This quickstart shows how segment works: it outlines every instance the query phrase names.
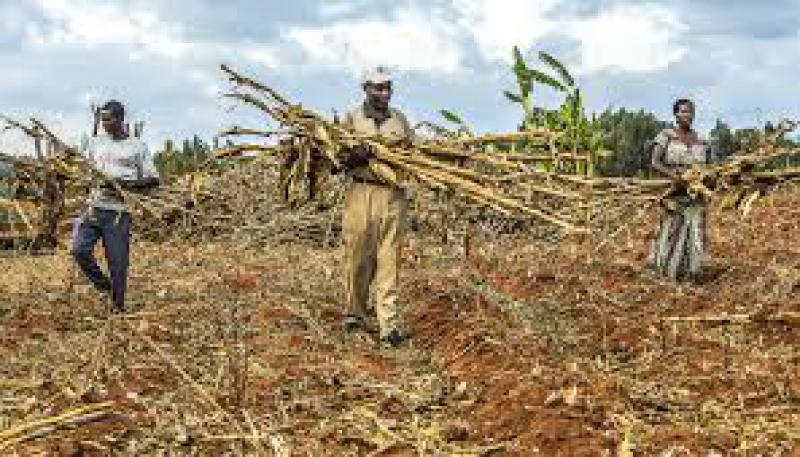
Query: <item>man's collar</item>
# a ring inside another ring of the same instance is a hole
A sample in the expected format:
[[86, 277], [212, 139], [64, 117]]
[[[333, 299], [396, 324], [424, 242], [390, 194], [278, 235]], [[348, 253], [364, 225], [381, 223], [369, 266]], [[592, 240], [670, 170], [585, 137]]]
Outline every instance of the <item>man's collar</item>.
[[362, 110], [365, 116], [366, 117], [380, 122], [384, 121], [392, 116], [391, 108], [387, 108], [385, 112], [377, 109], [371, 105], [365, 100], [362, 106]]

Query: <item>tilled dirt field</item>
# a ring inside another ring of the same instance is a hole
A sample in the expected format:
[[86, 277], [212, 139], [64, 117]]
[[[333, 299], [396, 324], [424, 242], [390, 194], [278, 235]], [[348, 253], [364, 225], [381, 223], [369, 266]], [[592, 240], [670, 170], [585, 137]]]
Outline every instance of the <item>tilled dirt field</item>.
[[[411, 239], [405, 253], [403, 300], [413, 342], [399, 351], [379, 347], [375, 333], [343, 335], [339, 251], [290, 244], [257, 247], [226, 244], [135, 244], [129, 289], [135, 313], [109, 320], [94, 292], [79, 279], [66, 255], [0, 258], [0, 353], [3, 359], [0, 381], [0, 452], [4, 455], [606, 455], [800, 455], [800, 382], [798, 360], [800, 333], [800, 244], [797, 240], [800, 194], [785, 193], [760, 203], [747, 219], [713, 212], [710, 221], [711, 264], [701, 285], [676, 285], [654, 278], [643, 266], [654, 219], [644, 218], [598, 249], [564, 243], [560, 246], [518, 238], [472, 240], [468, 257], [458, 248]], [[33, 421], [105, 401], [113, 402], [105, 414], [66, 423], [62, 420], [27, 428]]]

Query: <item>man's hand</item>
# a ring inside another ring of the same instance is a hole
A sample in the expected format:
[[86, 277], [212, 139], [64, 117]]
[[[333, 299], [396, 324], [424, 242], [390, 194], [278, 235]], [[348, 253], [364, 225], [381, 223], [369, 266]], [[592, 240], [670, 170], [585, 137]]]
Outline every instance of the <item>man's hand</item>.
[[373, 146], [366, 143], [363, 143], [357, 147], [354, 152], [357, 158], [362, 161], [367, 162], [375, 157], [375, 152]]
[[375, 157], [374, 149], [369, 144], [363, 143], [360, 145], [355, 147], [347, 158], [344, 163], [345, 168], [351, 169], [363, 166], [368, 165], [370, 160]]

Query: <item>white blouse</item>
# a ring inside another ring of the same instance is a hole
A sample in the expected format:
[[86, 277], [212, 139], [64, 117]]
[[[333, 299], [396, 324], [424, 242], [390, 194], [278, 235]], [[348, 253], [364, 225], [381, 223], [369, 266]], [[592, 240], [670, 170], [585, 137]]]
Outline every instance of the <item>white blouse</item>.
[[709, 162], [709, 143], [693, 132], [688, 144], [679, 138], [676, 132], [672, 129], [665, 129], [656, 137], [655, 141], [657, 145], [665, 150], [664, 161], [665, 165], [686, 167], [695, 164], [703, 164]]

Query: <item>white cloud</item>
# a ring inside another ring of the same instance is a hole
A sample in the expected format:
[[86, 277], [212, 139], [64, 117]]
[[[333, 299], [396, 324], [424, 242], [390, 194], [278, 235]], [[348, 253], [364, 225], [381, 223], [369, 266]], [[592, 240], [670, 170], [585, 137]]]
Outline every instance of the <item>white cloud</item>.
[[280, 62], [279, 60], [278, 53], [274, 46], [263, 44], [258, 44], [254, 45], [250, 45], [243, 48], [242, 53], [244, 57], [255, 63], [263, 65], [270, 68], [278, 68]]
[[131, 55], [134, 59], [140, 58], [143, 53], [171, 59], [178, 59], [186, 56], [193, 51], [194, 45], [181, 38], [183, 31], [180, 25], [162, 21], [154, 11], [142, 10], [127, 10], [116, 4], [91, 0], [30, 0], [48, 19], [47, 24], [29, 24], [27, 31], [28, 39], [32, 44], [42, 47], [61, 45], [81, 45], [91, 49], [103, 45], [125, 45], [130, 47]]
[[416, 8], [405, 7], [394, 13], [390, 19], [374, 18], [363, 18], [347, 20], [320, 27], [295, 26], [284, 30], [283, 37], [286, 41], [300, 45], [313, 64], [343, 69], [352, 73], [359, 74], [367, 67], [384, 64], [406, 71], [452, 74], [461, 68], [463, 57], [456, 27], [434, 14], [426, 14]]
[[[146, 135], [151, 138], [213, 132], [229, 116], [249, 116], [244, 109], [225, 113], [215, 96], [224, 82], [216, 67], [221, 62], [264, 74], [269, 83], [301, 98], [311, 106], [344, 106], [347, 91], [354, 87], [347, 77], [379, 62], [413, 74], [398, 99], [409, 112], [434, 117], [440, 105], [468, 115], [479, 131], [506, 129], [516, 124], [517, 107], [504, 102], [499, 91], [512, 82], [506, 62], [515, 43], [531, 54], [541, 50], [550, 51], [579, 76], [595, 110], [608, 104], [651, 109], [669, 118], [669, 102], [674, 95], [690, 94], [703, 104], [704, 119], [717, 113], [737, 125], [753, 124], [758, 108], [765, 120], [783, 114], [798, 116], [792, 75], [797, 74], [797, 61], [785, 56], [800, 55], [800, 36], [773, 36], [768, 33], [776, 18], [795, 17], [797, 0], [783, 0], [778, 12], [685, 0], [594, 0], [589, 8], [575, 0], [415, 0], [307, 0], [287, 4], [279, 14], [260, 17], [236, 16], [237, 7], [266, 8], [278, 0], [242, 0], [228, 3], [199, 0], [0, 0], [0, 101], [4, 112], [44, 113], [49, 123], [67, 122], [66, 132], [87, 127], [90, 121], [87, 107], [92, 98], [116, 97], [141, 106], [143, 118], [149, 119]], [[64, 112], [65, 118], [45, 114], [50, 110]], [[333, 70], [321, 79], [316, 71]]]
[[612, 68], [630, 72], [650, 72], [664, 69], [670, 64], [681, 59], [687, 52], [686, 48], [675, 43], [675, 37], [684, 29], [675, 13], [658, 5], [618, 5], [595, 16], [572, 21], [567, 30], [569, 34], [581, 42], [579, 72], [589, 73]]
[[558, 21], [548, 16], [560, 2], [559, 0], [452, 0], [452, 4], [458, 18], [457, 22], [465, 34], [475, 41], [483, 58], [490, 61], [509, 61], [511, 57], [511, 50], [514, 45], [518, 45], [523, 49], [528, 49], [543, 37], [558, 29]]
[[215, 74], [211, 74], [207, 71], [196, 69], [192, 69], [187, 72], [188, 78], [192, 81], [199, 85], [204, 96], [210, 98], [217, 98], [223, 89], [219, 82], [219, 78], [217, 78]]
[[[663, 69], [684, 56], [687, 50], [674, 42], [684, 28], [673, 11], [654, 4], [619, 4], [587, 18], [560, 14], [559, 8], [565, 5], [565, 0], [450, 0], [444, 9], [413, 1], [399, 8], [387, 18], [372, 17], [333, 19], [323, 26], [291, 26], [282, 35], [283, 43], [299, 44], [312, 66], [331, 67], [353, 72], [378, 64], [388, 64], [402, 70], [426, 72], [432, 74], [455, 74], [465, 70], [469, 53], [469, 44], [473, 42], [478, 52], [473, 58], [487, 63], [510, 62], [512, 46], [517, 45], [524, 51], [533, 49], [549, 38], [571, 38], [579, 43], [579, 60], [571, 63], [579, 73], [592, 73], [613, 68], [630, 72], [650, 72]], [[275, 52], [268, 52], [263, 57], [252, 51], [249, 59], [276, 66]], [[347, 10], [352, 3], [337, 2], [330, 9], [337, 12]]]

